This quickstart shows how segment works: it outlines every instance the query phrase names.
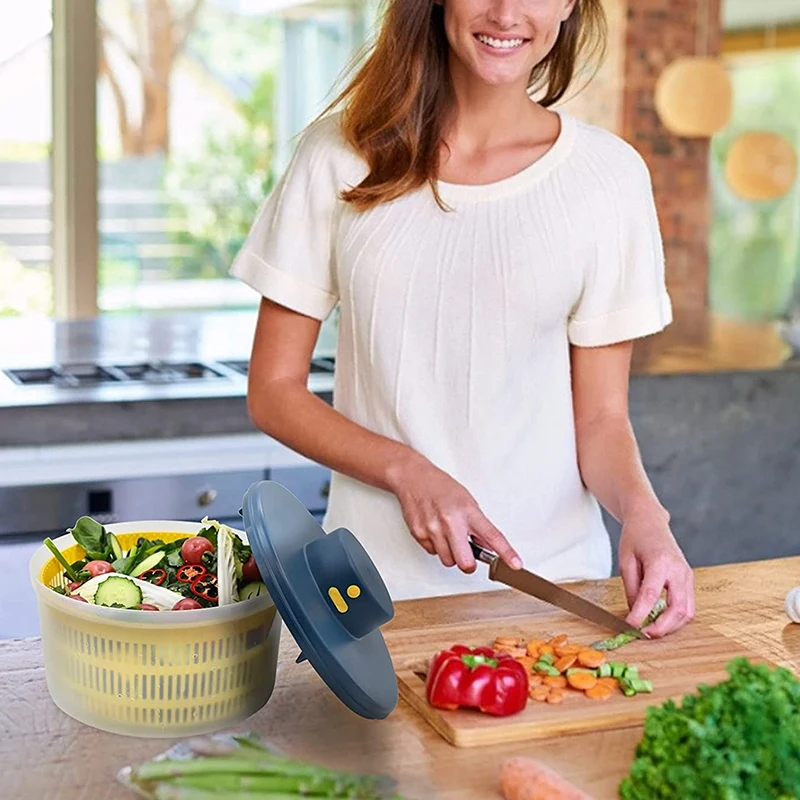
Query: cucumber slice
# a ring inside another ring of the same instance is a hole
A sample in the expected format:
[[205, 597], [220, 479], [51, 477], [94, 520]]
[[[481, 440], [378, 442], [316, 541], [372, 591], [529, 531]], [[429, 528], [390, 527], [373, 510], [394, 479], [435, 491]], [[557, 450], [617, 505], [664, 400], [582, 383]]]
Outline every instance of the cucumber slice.
[[148, 556], [130, 573], [133, 577], [137, 577], [149, 570], [154, 568], [163, 560], [166, 555], [166, 550], [161, 550]]
[[106, 606], [121, 606], [125, 608], [134, 608], [143, 602], [142, 591], [134, 582], [122, 576], [112, 576], [102, 582], [98, 587], [94, 597], [95, 604]]
[[267, 595], [268, 591], [266, 585], [262, 582], [258, 581], [254, 581], [247, 584], [240, 590], [239, 595], [240, 601], [248, 600], [266, 593]]
[[124, 552], [118, 539], [113, 533], [109, 533], [108, 536], [114, 558], [115, 559], [122, 559], [124, 556]]

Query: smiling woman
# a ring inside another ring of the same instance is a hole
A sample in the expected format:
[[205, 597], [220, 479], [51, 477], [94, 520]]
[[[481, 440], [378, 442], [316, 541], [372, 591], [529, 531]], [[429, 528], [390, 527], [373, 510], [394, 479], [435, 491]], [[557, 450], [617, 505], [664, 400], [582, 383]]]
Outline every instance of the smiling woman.
[[[672, 320], [660, 233], [648, 168], [639, 154], [617, 135], [550, 108], [562, 98], [585, 61], [603, 50], [605, 21], [599, 0], [390, 0], [374, 49], [326, 113], [303, 134], [289, 165], [262, 206], [231, 271], [263, 296], [249, 372], [248, 406], [254, 423], [284, 444], [333, 470], [325, 528], [348, 527], [361, 539], [395, 598], [497, 588], [476, 566], [470, 539], [495, 552], [512, 567], [525, 566], [555, 581], [608, 576], [611, 568], [610, 542], [599, 504], [623, 522], [619, 561], [631, 605], [630, 624], [638, 626], [666, 587], [669, 608], [646, 632], [658, 637], [693, 617], [692, 575], [642, 467], [626, 408], [631, 340], [660, 331]], [[338, 304], [340, 316], [333, 409], [307, 392], [308, 364], [320, 328]]]

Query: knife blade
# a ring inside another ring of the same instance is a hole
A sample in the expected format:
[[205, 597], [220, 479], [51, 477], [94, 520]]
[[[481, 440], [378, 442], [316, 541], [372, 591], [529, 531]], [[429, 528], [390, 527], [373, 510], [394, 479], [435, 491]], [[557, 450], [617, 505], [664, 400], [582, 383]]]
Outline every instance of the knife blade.
[[630, 633], [641, 639], [649, 639], [648, 635], [633, 627], [623, 619], [595, 604], [532, 572], [522, 569], [512, 569], [494, 553], [471, 539], [470, 543], [475, 559], [489, 565], [489, 578], [522, 592], [535, 597], [575, 615], [618, 633]]

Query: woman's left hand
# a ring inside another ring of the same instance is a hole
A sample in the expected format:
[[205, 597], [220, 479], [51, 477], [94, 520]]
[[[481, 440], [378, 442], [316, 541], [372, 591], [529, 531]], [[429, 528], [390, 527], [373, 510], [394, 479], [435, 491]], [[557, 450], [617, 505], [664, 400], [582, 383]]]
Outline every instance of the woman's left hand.
[[624, 520], [619, 545], [619, 567], [631, 611], [625, 621], [638, 628], [652, 609], [665, 588], [667, 592], [667, 608], [656, 621], [643, 630], [654, 639], [675, 631], [691, 621], [695, 614], [694, 583], [693, 573], [670, 529], [668, 521], [662, 513], [655, 510], [651, 512], [642, 512]]

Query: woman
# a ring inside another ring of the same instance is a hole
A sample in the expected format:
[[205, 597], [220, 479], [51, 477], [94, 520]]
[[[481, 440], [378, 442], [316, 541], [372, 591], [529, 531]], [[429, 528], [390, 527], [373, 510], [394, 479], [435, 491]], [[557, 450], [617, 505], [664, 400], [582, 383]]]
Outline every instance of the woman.
[[[346, 526], [361, 539], [395, 599], [498, 588], [475, 563], [469, 544], [471, 535], [516, 568], [522, 564], [554, 581], [608, 577], [611, 569], [610, 545], [599, 504], [621, 521], [620, 568], [631, 609], [628, 621], [638, 626], [665, 587], [669, 608], [647, 632], [660, 637], [693, 618], [692, 574], [669, 528], [669, 515], [657, 499], [643, 471], [626, 409], [631, 340], [660, 331], [671, 321], [659, 231], [648, 170], [636, 151], [611, 133], [550, 109], [571, 83], [579, 57], [603, 40], [602, 0], [390, 0], [374, 50], [330, 110], [304, 132], [287, 169], [261, 210], [231, 272], [263, 295], [251, 357], [247, 406], [256, 426], [333, 472], [325, 529]], [[308, 369], [320, 326], [338, 303], [341, 311], [333, 408], [307, 391]], [[529, 93], [538, 86], [544, 97], [534, 103]]]

